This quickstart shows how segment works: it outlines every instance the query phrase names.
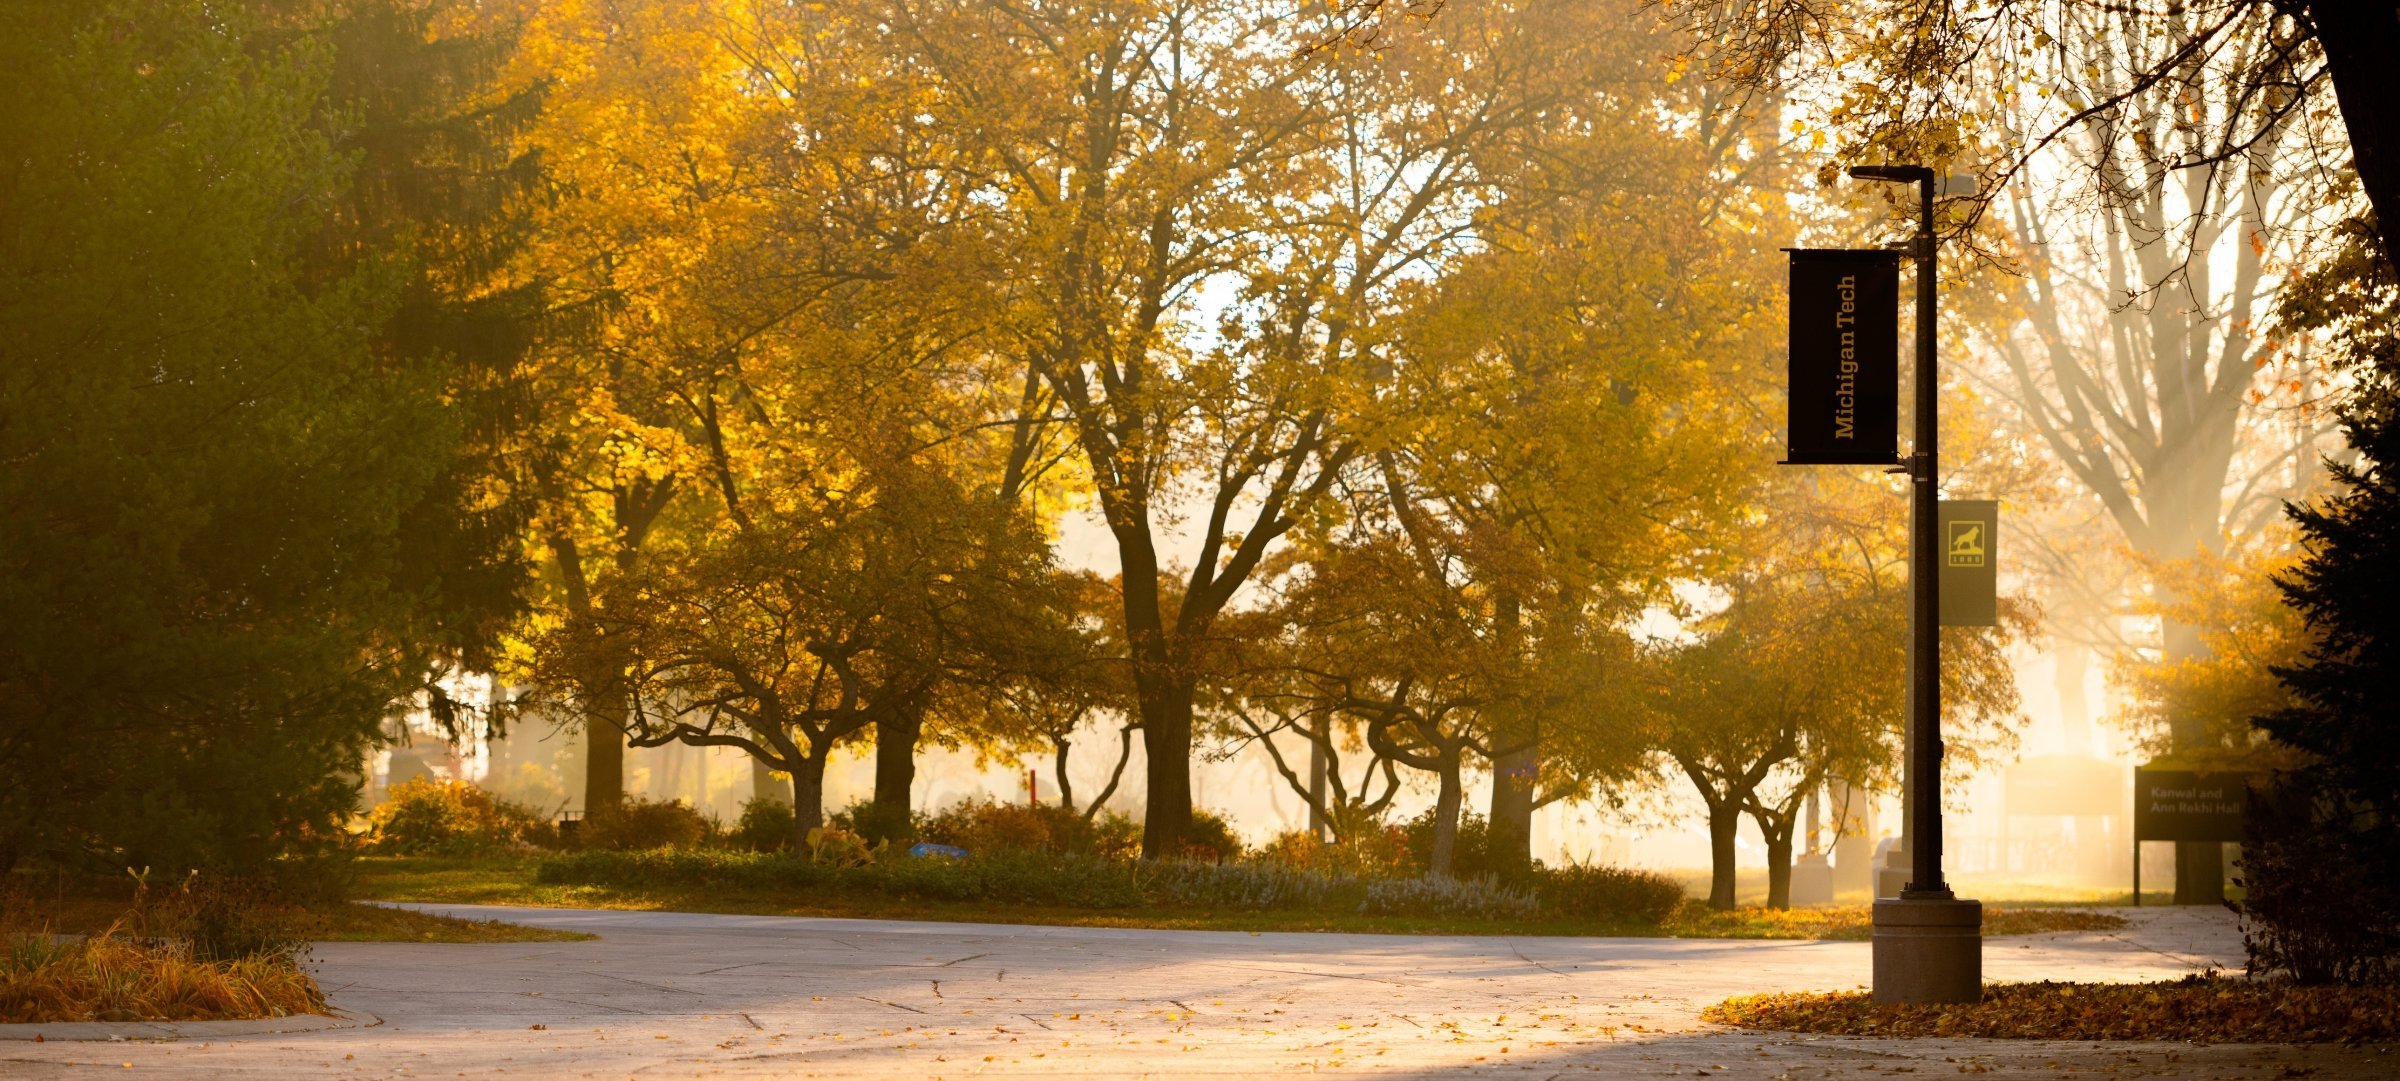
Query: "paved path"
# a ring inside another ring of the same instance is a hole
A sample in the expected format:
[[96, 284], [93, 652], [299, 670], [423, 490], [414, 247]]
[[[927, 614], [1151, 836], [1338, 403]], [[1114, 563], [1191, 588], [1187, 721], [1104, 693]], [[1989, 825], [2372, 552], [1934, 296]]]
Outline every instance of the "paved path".
[[[33, 1079], [92, 1075], [230, 1078], [594, 1078], [747, 1077], [934, 1078], [1055, 1076], [1268, 1078], [1304, 1073], [1412, 1076], [1874, 1078], [1887, 1074], [2213, 1078], [2400, 1077], [2400, 1058], [2368, 1049], [1825, 1039], [1730, 1032], [1697, 1021], [1700, 1006], [1745, 990], [1859, 987], [1869, 975], [1865, 943], [1396, 936], [1158, 931], [418, 905], [414, 907], [600, 933], [600, 941], [506, 945], [330, 944], [317, 948], [322, 983], [358, 1026], [234, 1037], [219, 1028], [178, 1040], [0, 1042], [0, 1077]], [[2222, 911], [2146, 909], [2123, 933], [1994, 939], [1986, 950], [1990, 978], [2154, 979], [2237, 962], [2240, 944]]]

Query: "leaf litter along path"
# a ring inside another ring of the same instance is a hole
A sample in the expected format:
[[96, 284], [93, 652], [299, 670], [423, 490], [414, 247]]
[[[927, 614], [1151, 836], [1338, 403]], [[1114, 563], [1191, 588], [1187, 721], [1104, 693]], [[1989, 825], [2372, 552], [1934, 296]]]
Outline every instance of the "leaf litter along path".
[[[337, 943], [318, 947], [320, 977], [334, 1005], [381, 1023], [322, 1032], [109, 1043], [0, 1041], [0, 1076], [30, 1079], [89, 1075], [204, 1078], [649, 1078], [1282, 1077], [1305, 1073], [1393, 1076], [1877, 1078], [1892, 1074], [2139, 1078], [2387, 1077], [2400, 1075], [2400, 1058], [2372, 1048], [1853, 1039], [1738, 1032], [1699, 1021], [1702, 1007], [1740, 992], [1855, 988], [1869, 977], [1867, 943], [1752, 940], [1519, 938], [1167, 931], [422, 905], [428, 910], [600, 934], [599, 941], [489, 944]], [[2240, 946], [2229, 916], [2217, 909], [2144, 910], [2121, 931], [2004, 938], [1986, 944], [1991, 979], [2149, 980], [2235, 964]]]

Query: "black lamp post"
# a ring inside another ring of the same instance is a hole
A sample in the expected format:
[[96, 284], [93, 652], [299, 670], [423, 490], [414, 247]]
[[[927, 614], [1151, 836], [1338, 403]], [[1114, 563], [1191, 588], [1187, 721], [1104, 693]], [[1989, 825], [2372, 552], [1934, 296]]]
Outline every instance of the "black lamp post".
[[1848, 174], [1856, 179], [1917, 184], [1920, 222], [1910, 253], [1916, 263], [1915, 438], [1912, 453], [1893, 470], [1909, 475], [1912, 493], [1910, 550], [1911, 616], [1904, 799], [1912, 864], [1910, 878], [1898, 898], [1875, 901], [1874, 996], [1879, 1002], [1972, 1002], [1980, 997], [1980, 903], [1957, 900], [1942, 871], [1940, 644], [1939, 573], [1942, 557], [1938, 523], [1938, 384], [1936, 354], [1936, 247], [1933, 212], [1937, 178], [1927, 166], [1854, 166]]

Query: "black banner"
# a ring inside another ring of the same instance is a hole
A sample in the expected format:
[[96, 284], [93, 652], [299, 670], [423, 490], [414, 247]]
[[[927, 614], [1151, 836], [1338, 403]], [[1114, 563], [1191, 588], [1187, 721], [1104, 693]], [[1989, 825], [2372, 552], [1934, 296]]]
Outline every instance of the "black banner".
[[1890, 250], [1790, 249], [1788, 464], [1894, 464], [1897, 459], [1897, 284], [1899, 253]]
[[1939, 570], [1938, 612], [1940, 626], [1997, 626], [1996, 578], [1997, 500], [1941, 500], [1937, 509], [1942, 561]]

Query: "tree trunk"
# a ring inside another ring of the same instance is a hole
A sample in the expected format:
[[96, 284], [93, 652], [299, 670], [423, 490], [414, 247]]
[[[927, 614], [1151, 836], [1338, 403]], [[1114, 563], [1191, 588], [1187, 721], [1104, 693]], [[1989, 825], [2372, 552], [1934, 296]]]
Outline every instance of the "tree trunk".
[[1190, 832], [1193, 811], [1189, 762], [1192, 742], [1194, 686], [1190, 679], [1153, 676], [1141, 679], [1146, 784], [1143, 853], [1145, 859], [1169, 858], [1179, 853]]
[[795, 823], [795, 844], [805, 852], [807, 835], [824, 824], [823, 811], [823, 791], [827, 754], [816, 753], [802, 759], [792, 774], [792, 786]]
[[1531, 823], [1539, 771], [1538, 723], [1530, 722], [1520, 729], [1496, 738], [1522, 744], [1521, 748], [1502, 753], [1493, 762], [1493, 783], [1488, 812], [1488, 854], [1495, 870], [1514, 871], [1531, 867]]
[[1741, 816], [1740, 803], [1728, 798], [1721, 807], [1712, 807], [1709, 814], [1709, 826], [1712, 872], [1709, 905], [1712, 909], [1729, 910], [1736, 906], [1736, 842]]
[[2221, 905], [2225, 901], [2223, 846], [2220, 842], [2178, 842], [2175, 847], [2175, 885], [2173, 903], [2177, 905]]
[[585, 704], [585, 731], [584, 810], [587, 817], [622, 806], [626, 749], [623, 727], [628, 711], [627, 699], [621, 686], [612, 686]]
[[874, 787], [869, 821], [861, 824], [869, 841], [902, 839], [910, 832], [913, 783], [916, 770], [915, 759], [923, 728], [923, 710], [911, 704], [904, 704], [892, 710], [876, 722]]
[[1054, 742], [1054, 766], [1059, 806], [1069, 813], [1079, 811], [1073, 796], [1069, 773], [1070, 741], [1066, 738], [1056, 738]]
[[[2176, 848], [2173, 903], [2179, 905], [2221, 905], [2225, 900], [2222, 844], [2214, 842], [2177, 842]], [[2169, 620], [2162, 625], [2164, 657], [2170, 664], [2202, 656], [2205, 651], [2197, 628]], [[2180, 719], [2170, 724], [2171, 746], [2177, 750], [2197, 749], [2206, 745], [2207, 734], [2200, 724]]]
[[2400, 267], [2400, 110], [2393, 107], [2400, 98], [2400, 66], [2391, 62], [2400, 51], [2400, 5], [2352, 0], [2319, 0], [2308, 5], [2348, 135], [2355, 170], [2375, 215], [2385, 261]]
[[1450, 878], [1453, 869], [1458, 822], [1463, 799], [1460, 755], [1453, 753], [1443, 757], [1438, 770], [1439, 786], [1434, 818], [1432, 845], [1428, 863], [1428, 875], [1438, 878]]
[[1765, 840], [1768, 865], [1768, 886], [1767, 907], [1774, 909], [1788, 909], [1791, 905], [1790, 892], [1793, 858], [1793, 832], [1788, 826], [1780, 831], [1768, 833]]

